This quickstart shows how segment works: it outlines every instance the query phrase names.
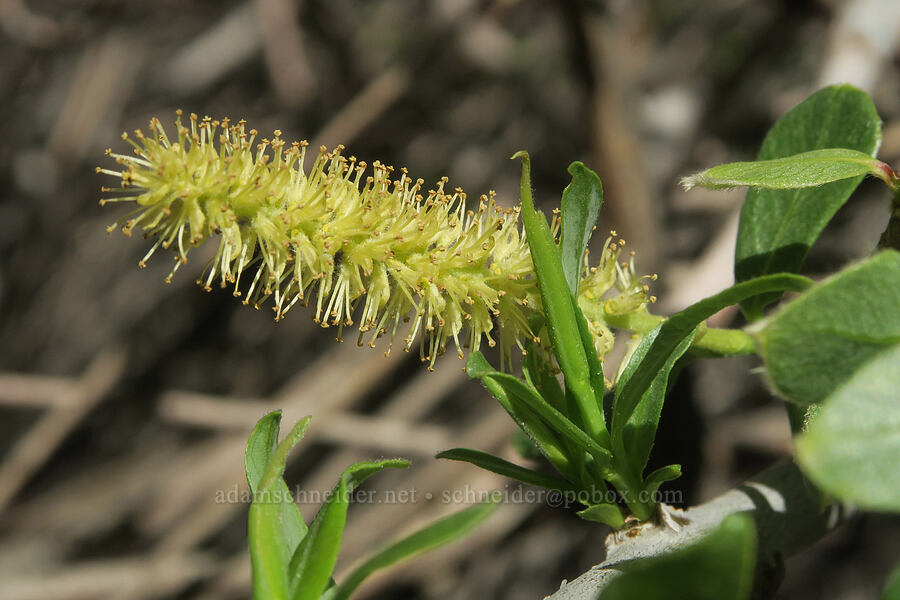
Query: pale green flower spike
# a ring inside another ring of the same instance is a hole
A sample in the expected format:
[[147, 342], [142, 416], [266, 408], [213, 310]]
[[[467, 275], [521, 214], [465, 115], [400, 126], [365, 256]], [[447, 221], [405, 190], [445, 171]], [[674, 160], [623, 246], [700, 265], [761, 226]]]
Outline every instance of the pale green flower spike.
[[[245, 130], [245, 122], [216, 121], [191, 114], [189, 129], [182, 124], [180, 110], [175, 122], [177, 139], [171, 140], [156, 117], [150, 123], [151, 137], [135, 130], [136, 141], [122, 135], [134, 148], [134, 157], [106, 151], [124, 170], [96, 169], [121, 180], [121, 193], [100, 203], [128, 201], [138, 206], [108, 230], [120, 226], [127, 236], [137, 227], [157, 240], [140, 263], [141, 267], [159, 247], [175, 250], [175, 264], [166, 281], [186, 262], [190, 249], [219, 234], [218, 250], [198, 281], [208, 291], [215, 281], [223, 287], [233, 283], [234, 295], [257, 307], [271, 296], [277, 321], [296, 303], [306, 304], [314, 294], [314, 320], [324, 327], [335, 325], [341, 330], [358, 319], [360, 346], [389, 332], [392, 343], [401, 320], [413, 320], [404, 341], [407, 352], [422, 331], [421, 357], [431, 368], [451, 337], [462, 359], [462, 347], [478, 348], [483, 337], [491, 347], [499, 339], [503, 364], [508, 366], [514, 345], [525, 351], [524, 341], [540, 339], [527, 320], [541, 305], [526, 239], [518, 223], [519, 208], [503, 209], [497, 205], [492, 191], [470, 209], [463, 190], [446, 191], [447, 178], [442, 178], [434, 189], [422, 194], [423, 179], [412, 180], [405, 169], [393, 180], [394, 169], [376, 161], [368, 172], [366, 163], [343, 155], [343, 145], [330, 152], [321, 148], [308, 174], [303, 168], [308, 142], [295, 142], [288, 147], [276, 129], [273, 140], [261, 139], [254, 148], [257, 130]], [[612, 335], [605, 323], [603, 311], [628, 312], [641, 309], [648, 299], [642, 279], [635, 275], [633, 262], [618, 264], [622, 241], [608, 240], [598, 267], [585, 269], [578, 300], [587, 317], [601, 356], [611, 348]], [[612, 289], [612, 298], [601, 300]]]

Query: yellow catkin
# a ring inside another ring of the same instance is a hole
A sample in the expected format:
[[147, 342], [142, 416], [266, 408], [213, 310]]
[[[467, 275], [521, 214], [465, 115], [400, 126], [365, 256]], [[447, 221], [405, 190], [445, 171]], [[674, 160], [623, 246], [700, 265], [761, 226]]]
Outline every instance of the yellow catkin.
[[[344, 327], [357, 326], [360, 346], [388, 334], [392, 344], [401, 322], [410, 321], [404, 338], [407, 351], [420, 336], [421, 358], [431, 366], [451, 339], [462, 359], [462, 348], [500, 344], [502, 360], [508, 366], [513, 349], [539, 337], [528, 322], [541, 305], [527, 242], [518, 221], [519, 208], [502, 209], [491, 192], [472, 202], [460, 188], [450, 190], [444, 177], [429, 191], [423, 189], [424, 182], [376, 161], [372, 165], [344, 155], [345, 148], [319, 149], [311, 168], [304, 170], [307, 142], [284, 143], [278, 130], [272, 139], [262, 139], [244, 123], [191, 116], [186, 127], [178, 110], [174, 138], [169, 138], [158, 118], [150, 121], [148, 136], [139, 130], [121, 137], [133, 146], [133, 156], [106, 151], [121, 170], [98, 168], [98, 172], [120, 178], [120, 189], [100, 202], [134, 202], [134, 209], [109, 229], [121, 228], [127, 236], [136, 228], [155, 240], [140, 267], [160, 248], [173, 250], [176, 260], [168, 281], [187, 260], [191, 249], [217, 237], [218, 249], [198, 281], [207, 291], [217, 283], [257, 308], [271, 298], [277, 321], [295, 304], [311, 305], [314, 320], [324, 327], [337, 326], [339, 340]], [[611, 348], [612, 336], [603, 319], [603, 301], [618, 312], [640, 309], [647, 300], [643, 279], [635, 276], [633, 261], [619, 265], [620, 240], [608, 239], [597, 266], [584, 270], [578, 298], [602, 356]]]

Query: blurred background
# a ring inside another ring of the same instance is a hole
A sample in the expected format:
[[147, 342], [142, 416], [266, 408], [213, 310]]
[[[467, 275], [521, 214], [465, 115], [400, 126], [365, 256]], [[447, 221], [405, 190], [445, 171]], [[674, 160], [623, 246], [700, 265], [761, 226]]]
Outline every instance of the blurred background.
[[[441, 500], [443, 492], [514, 487], [469, 465], [433, 460], [436, 451], [466, 445], [518, 459], [510, 443], [511, 422], [485, 391], [467, 380], [454, 356], [428, 374], [413, 356], [340, 345], [298, 308], [276, 327], [269, 312], [245, 308], [227, 292], [204, 293], [193, 283], [203, 262], [200, 250], [169, 286], [162, 282], [171, 264], [163, 255], [137, 270], [148, 243], [104, 232], [126, 209], [97, 207], [104, 147], [123, 148], [119, 133], [144, 126], [154, 114], [168, 123], [176, 110], [247, 119], [251, 127], [325, 145], [346, 144], [353, 155], [405, 167], [429, 183], [445, 175], [473, 196], [494, 189], [505, 206], [517, 203], [518, 166], [507, 158], [521, 148], [532, 154], [537, 197], [545, 210], [557, 206], [571, 160], [582, 160], [601, 174], [607, 195], [596, 244], [614, 227], [636, 253], [639, 273], [659, 272], [657, 310], [667, 314], [730, 284], [737, 214], [744, 192], [681, 192], [676, 178], [714, 163], [752, 158], [773, 119], [824, 84], [850, 81], [871, 93], [884, 120], [883, 160], [900, 161], [900, 3], [895, 0], [554, 0], [157, 0], [0, 0], [0, 457], [0, 599], [249, 598], [249, 577], [241, 455], [247, 434], [265, 411], [283, 407], [287, 422], [312, 413], [311, 431], [294, 453], [286, 478], [301, 490], [327, 490], [351, 461], [381, 456], [408, 456], [411, 469], [377, 476], [369, 490], [407, 490], [414, 502], [362, 502], [352, 506], [338, 573], [389, 538], [461, 507]], [[466, 540], [372, 580], [359, 598], [540, 598], [602, 559], [605, 529], [545, 503], [509, 503]], [[684, 372], [664, 413], [653, 462], [682, 462], [686, 476], [670, 485], [688, 505], [708, 499], [791, 451], [784, 409], [766, 393], [752, 358], [698, 362]], [[782, 598], [851, 599], [873, 597], [900, 553], [900, 519], [864, 514], [789, 563]], [[833, 222], [806, 262], [809, 275], [827, 273], [870, 252], [887, 220], [888, 193], [868, 181]], [[313, 494], [300, 500], [307, 520], [317, 508]], [[725, 313], [717, 325], [741, 325], [739, 314]]]

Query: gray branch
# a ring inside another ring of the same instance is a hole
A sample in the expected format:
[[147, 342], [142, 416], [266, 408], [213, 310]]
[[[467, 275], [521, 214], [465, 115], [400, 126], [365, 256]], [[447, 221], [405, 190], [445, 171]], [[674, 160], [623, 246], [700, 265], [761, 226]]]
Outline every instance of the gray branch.
[[739, 486], [708, 502], [684, 511], [662, 506], [656, 523], [649, 522], [632, 529], [611, 533], [606, 540], [607, 559], [571, 582], [563, 582], [559, 590], [544, 600], [596, 600], [602, 588], [632, 560], [661, 555], [690, 544], [717, 527], [728, 515], [738, 512], [747, 512], [753, 517], [757, 529], [759, 567], [773, 569], [764, 579], [769, 579], [774, 591], [780, 581], [780, 569], [783, 559], [813, 544], [841, 520], [841, 508], [833, 504], [823, 504], [821, 493], [805, 479], [791, 460], [780, 462]]

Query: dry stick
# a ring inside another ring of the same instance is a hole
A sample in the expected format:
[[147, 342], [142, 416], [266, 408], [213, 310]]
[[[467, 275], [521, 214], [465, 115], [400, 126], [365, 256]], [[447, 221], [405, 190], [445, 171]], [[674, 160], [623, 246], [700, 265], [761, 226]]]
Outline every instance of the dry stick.
[[0, 378], [0, 405], [17, 407], [34, 408], [62, 407], [72, 400], [67, 394], [76, 380], [72, 378], [40, 375], [25, 375], [14, 373], [1, 373]]
[[247, 1], [235, 7], [204, 31], [192, 37], [190, 42], [181, 47], [158, 74], [158, 86], [181, 96], [198, 95], [206, 90], [257, 55], [262, 44], [261, 27], [252, 1]]
[[104, 398], [122, 375], [125, 365], [124, 354], [118, 348], [111, 348], [101, 352], [88, 368], [82, 378], [65, 392], [69, 396], [67, 400], [52, 408], [26, 433], [13, 446], [0, 468], [0, 514], [15, 495], [30, 478], [50, 457], [57, 448], [90, 410]]
[[315, 75], [309, 65], [303, 45], [301, 29], [297, 25], [297, 8], [294, 0], [256, 0], [256, 6], [264, 44], [264, 52], [270, 82], [280, 103], [284, 106], [296, 109], [304, 107], [314, 97]]
[[155, 588], [147, 595], [159, 597], [178, 589], [210, 572], [216, 564], [214, 557], [199, 552], [181, 555], [149, 559], [143, 558], [109, 559], [83, 562], [69, 568], [57, 569], [50, 573], [27, 573], [20, 577], [4, 580], [3, 585], [4, 598], [14, 598], [18, 600], [82, 600], [86, 598], [109, 598], [136, 579], [152, 579]]
[[[376, 448], [384, 452], [401, 455], [430, 456], [448, 447], [451, 442], [451, 433], [448, 427], [426, 424], [418, 424], [399, 419], [387, 418], [376, 415], [360, 415], [343, 411], [331, 413], [323, 424], [316, 423], [319, 434], [324, 441], [354, 446]], [[164, 394], [159, 403], [158, 412], [163, 419], [184, 425], [238, 431], [246, 435], [247, 424], [259, 419], [260, 401], [244, 400], [224, 400], [220, 397], [189, 392], [174, 391]]]
[[[682, 524], [678, 532], [668, 526], [649, 523], [640, 526], [638, 535], [611, 534], [606, 541], [607, 559], [569, 583], [563, 582], [559, 591], [549, 596], [544, 600], [595, 600], [603, 588], [626, 568], [630, 561], [658, 556], [674, 551], [696, 541], [717, 527], [728, 515], [739, 512], [748, 512], [753, 518], [757, 529], [759, 564], [764, 565], [779, 561], [811, 545], [841, 521], [841, 508], [835, 505], [823, 505], [821, 495], [802, 475], [791, 460], [783, 460], [736, 488], [704, 504], [682, 511], [670, 511]], [[777, 585], [777, 580], [765, 583]]]
[[156, 490], [157, 483], [177, 455], [176, 447], [154, 447], [150, 452], [147, 443], [129, 452], [90, 466], [37, 495], [25, 503], [11, 507], [6, 514], [5, 523], [12, 527], [14, 532], [24, 536], [49, 539], [60, 549], [65, 549], [85, 538], [97, 539], [123, 522], [126, 517], [144, 505]]
[[[242, 504], [215, 504], [217, 491], [233, 489], [236, 484], [239, 492], [246, 489], [242, 456], [247, 437], [256, 419], [251, 419], [243, 432], [218, 436], [211, 444], [207, 462], [192, 460], [173, 465], [173, 479], [163, 489], [167, 500], [139, 517], [150, 534], [169, 531], [159, 543], [159, 548], [185, 550], [209, 535], [214, 528], [227, 522], [237, 511], [247, 508]], [[386, 360], [380, 352], [364, 352], [349, 343], [330, 352], [305, 369], [270, 401], [259, 406], [257, 419], [272, 410], [282, 409], [285, 428], [310, 413], [315, 417], [303, 442], [291, 454], [292, 461], [302, 455], [320, 435], [325, 423], [333, 414], [357, 403], [372, 386], [399, 366], [402, 361], [395, 359]], [[186, 470], [198, 473], [194, 481], [181, 477]], [[356, 362], [349, 374], [346, 366]]]
[[[370, 125], [374, 122], [408, 91], [411, 84], [411, 78], [408, 68], [401, 66], [394, 66], [383, 71], [369, 82], [357, 95], [341, 108], [313, 139], [310, 146], [315, 149], [322, 145], [332, 148], [342, 143], [347, 144], [356, 138]], [[307, 159], [313, 160], [315, 153], [307, 153]]]
[[116, 34], [109, 34], [101, 41], [90, 44], [84, 51], [76, 69], [72, 82], [49, 135], [46, 148], [55, 157], [69, 166], [78, 165], [90, 154], [99, 150], [94, 145], [95, 135], [103, 122], [116, 122], [132, 89], [145, 52], [136, 39], [126, 39]]

